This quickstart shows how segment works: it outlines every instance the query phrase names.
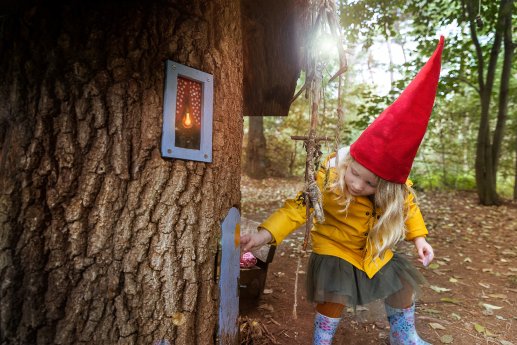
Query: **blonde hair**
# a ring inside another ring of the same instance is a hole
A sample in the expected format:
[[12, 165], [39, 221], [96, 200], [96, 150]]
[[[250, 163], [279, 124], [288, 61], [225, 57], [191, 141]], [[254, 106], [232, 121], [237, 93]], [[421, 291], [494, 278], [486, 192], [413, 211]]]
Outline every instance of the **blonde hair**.
[[[405, 201], [411, 193], [416, 199], [413, 189], [405, 184], [394, 183], [383, 179], [377, 176], [377, 186], [374, 198], [374, 209], [380, 208], [382, 213], [368, 233], [367, 244], [367, 248], [370, 256], [374, 259], [378, 257], [383, 258], [387, 249], [391, 249], [399, 242], [405, 238], [406, 230], [405, 222], [408, 216], [409, 210], [409, 203]], [[351, 155], [347, 154], [345, 158], [339, 161], [337, 168], [337, 178], [330, 187], [337, 193], [338, 203], [343, 206], [342, 211], [346, 213], [350, 205], [354, 198], [348, 191], [345, 181], [345, 177], [346, 171], [351, 163], [355, 161]]]

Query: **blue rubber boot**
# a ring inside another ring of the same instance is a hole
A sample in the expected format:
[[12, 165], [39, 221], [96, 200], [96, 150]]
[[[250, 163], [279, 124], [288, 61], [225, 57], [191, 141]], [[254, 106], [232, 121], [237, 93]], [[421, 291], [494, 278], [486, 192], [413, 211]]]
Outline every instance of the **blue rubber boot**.
[[414, 302], [408, 309], [402, 309], [394, 308], [385, 303], [385, 307], [389, 323], [390, 323], [390, 345], [431, 345], [428, 343], [421, 339], [417, 333], [415, 326], [415, 307]]
[[313, 345], [331, 345], [336, 330], [341, 318], [331, 318], [316, 312], [314, 323]]

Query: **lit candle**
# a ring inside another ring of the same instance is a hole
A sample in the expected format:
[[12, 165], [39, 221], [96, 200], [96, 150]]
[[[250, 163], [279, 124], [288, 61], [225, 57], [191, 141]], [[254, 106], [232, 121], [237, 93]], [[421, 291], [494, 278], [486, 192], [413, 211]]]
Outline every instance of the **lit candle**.
[[182, 122], [183, 127], [188, 129], [192, 127], [193, 123], [191, 116], [190, 97], [188, 97], [186, 101], [186, 104], [184, 113], [183, 117]]

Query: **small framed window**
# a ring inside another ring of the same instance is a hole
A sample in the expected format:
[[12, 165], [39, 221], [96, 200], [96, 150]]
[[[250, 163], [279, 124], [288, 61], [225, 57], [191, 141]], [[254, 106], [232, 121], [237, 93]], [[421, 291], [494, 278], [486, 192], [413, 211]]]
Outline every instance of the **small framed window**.
[[209, 74], [175, 62], [167, 59], [164, 98], [162, 136], [161, 149], [162, 157], [208, 162], [212, 162], [212, 130], [213, 108], [213, 76]]

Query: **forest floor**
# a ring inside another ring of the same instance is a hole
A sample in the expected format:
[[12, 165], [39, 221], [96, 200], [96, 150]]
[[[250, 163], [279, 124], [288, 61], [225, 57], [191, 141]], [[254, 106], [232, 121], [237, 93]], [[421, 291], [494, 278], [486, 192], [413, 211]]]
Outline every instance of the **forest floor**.
[[[517, 345], [517, 204], [509, 201], [500, 206], [486, 207], [478, 205], [476, 194], [471, 192], [435, 191], [418, 193], [418, 199], [430, 233], [428, 240], [433, 246], [436, 258], [430, 266], [424, 267], [417, 261], [412, 244], [403, 244], [398, 250], [406, 253], [430, 283], [422, 288], [422, 293], [417, 302], [417, 329], [422, 338], [433, 344], [488, 344]], [[268, 267], [264, 293], [257, 299], [241, 299], [240, 305], [241, 327], [241, 343], [258, 345], [265, 344], [312, 344], [313, 316], [313, 306], [305, 300], [305, 272], [309, 252], [301, 253], [304, 231], [303, 227], [292, 233], [277, 249], [273, 260]], [[303, 182], [298, 179], [277, 179], [253, 180], [243, 176], [241, 184], [242, 198], [242, 217], [252, 222], [260, 222], [281, 205], [286, 197], [291, 197], [303, 188]], [[385, 318], [382, 303], [374, 303], [355, 312], [346, 310], [332, 344], [388, 344], [389, 325]], [[298, 269], [297, 306], [295, 319], [293, 313], [296, 270], [299, 256], [302, 264]]]

